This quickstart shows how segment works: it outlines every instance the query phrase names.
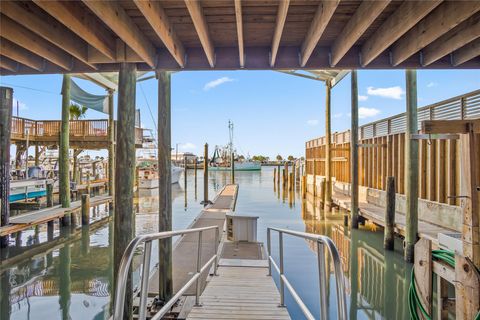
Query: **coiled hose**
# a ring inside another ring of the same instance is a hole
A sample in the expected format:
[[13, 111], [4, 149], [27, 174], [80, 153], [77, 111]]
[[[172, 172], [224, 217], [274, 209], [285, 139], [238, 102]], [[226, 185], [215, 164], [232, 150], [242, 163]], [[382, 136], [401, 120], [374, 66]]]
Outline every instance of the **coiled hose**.
[[[410, 318], [414, 320], [421, 320], [417, 310], [420, 310], [426, 320], [431, 320], [431, 318], [426, 311], [419, 298], [418, 295], [415, 284], [414, 268], [412, 268], [411, 277], [411, 281], [408, 294], [408, 303], [410, 315]], [[455, 268], [455, 257], [454, 252], [447, 250], [432, 250], [432, 258], [436, 260], [445, 262], [452, 267]], [[475, 320], [480, 320], [480, 313], [479, 311], [475, 317]]]

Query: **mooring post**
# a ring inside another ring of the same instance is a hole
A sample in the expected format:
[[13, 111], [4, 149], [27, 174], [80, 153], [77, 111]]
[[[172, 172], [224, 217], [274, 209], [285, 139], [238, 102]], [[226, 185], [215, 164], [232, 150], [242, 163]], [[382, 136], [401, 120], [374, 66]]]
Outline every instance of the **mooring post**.
[[284, 179], [283, 182], [283, 186], [284, 188], [288, 188], [288, 176], [289, 168], [288, 161], [285, 161], [284, 164], [284, 170], [283, 175]]
[[332, 191], [332, 182], [331, 171], [332, 167], [331, 162], [331, 85], [329, 81], [326, 81], [326, 94], [325, 117], [325, 132], [326, 130], [325, 137], [325, 179], [324, 206], [324, 210], [327, 212], [331, 211]]
[[306, 191], [307, 177], [304, 175], [300, 176], [302, 177], [301, 186], [302, 184], [302, 198], [305, 199], [306, 197]]
[[[5, 226], [9, 224], [10, 211], [9, 207], [10, 185], [10, 156], [11, 134], [12, 111], [13, 103], [13, 89], [6, 87], [0, 87], [0, 175], [2, 178], [0, 181], [0, 209], [1, 213], [0, 226]], [[0, 247], [4, 247], [8, 246], [9, 236], [5, 236], [0, 238]]]
[[357, 229], [359, 222], [359, 217], [358, 213], [359, 207], [359, 181], [358, 158], [358, 86], [357, 71], [352, 69], [351, 76], [351, 119], [350, 142], [350, 165], [351, 187], [351, 222], [352, 228]]
[[[118, 276], [121, 259], [128, 245], [134, 236], [135, 226], [135, 221], [133, 209], [133, 194], [136, 157], [135, 156], [135, 113], [136, 79], [136, 65], [132, 63], [121, 63], [120, 67], [118, 89], [118, 100], [117, 145], [117, 153], [115, 159], [115, 194], [114, 199], [115, 205], [114, 232], [115, 236], [114, 247], [114, 274]], [[124, 316], [123, 319], [131, 319], [132, 315], [131, 311], [133, 307], [133, 298], [131, 278], [129, 275], [126, 288]], [[158, 202], [161, 203], [161, 197]], [[162, 127], [161, 123], [158, 127]]]
[[395, 178], [391, 176], [387, 177], [386, 194], [386, 203], [385, 218], [384, 241], [384, 248], [388, 250], [394, 250], [394, 235], [395, 213]]
[[83, 226], [88, 225], [89, 225], [90, 215], [90, 196], [87, 194], [82, 194], [81, 199], [81, 208], [82, 224]]
[[52, 207], [53, 205], [53, 182], [48, 182], [46, 185], [46, 191], [47, 195], [46, 200], [46, 206], [48, 207]]
[[[157, 73], [158, 81], [158, 147], [159, 163], [158, 167], [159, 177], [159, 232], [172, 231], [172, 213], [171, 190], [171, 73], [166, 71], [161, 71]], [[172, 259], [172, 238], [167, 239], [163, 239], [159, 241], [159, 262], [158, 266], [159, 274], [159, 297], [160, 301], [166, 302], [172, 297], [173, 293]], [[184, 174], [187, 174], [186, 161]], [[185, 183], [187, 182], [185, 177]]]
[[417, 102], [417, 83], [416, 70], [406, 70], [406, 119], [407, 125], [405, 151], [406, 166], [405, 170], [406, 190], [406, 221], [405, 244], [405, 260], [409, 262], [414, 262], [414, 246], [418, 239], [417, 235], [418, 229], [418, 140], [411, 139], [409, 135], [418, 133]]
[[294, 191], [294, 175], [293, 171], [289, 173], [289, 191]]
[[[70, 75], [64, 73], [62, 88], [62, 106], [61, 129], [60, 134], [59, 157], [59, 197], [62, 208], [70, 208], [70, 197], [69, 160], [69, 135], [70, 103], [70, 85], [71, 80]], [[70, 214], [67, 214], [61, 219], [64, 226], [70, 225]]]
[[[108, 90], [108, 110], [109, 114], [108, 123], [108, 141], [109, 139], [108, 146], [108, 188], [110, 196], [114, 197], [115, 191], [115, 138], [114, 107], [114, 103], [113, 90]], [[110, 204], [110, 209], [114, 208], [113, 207], [113, 200]]]
[[35, 147], [34, 160], [34, 164], [35, 166], [39, 166], [39, 158], [40, 154], [38, 142], [37, 144], [36, 142]]
[[274, 168], [273, 177], [273, 181], [275, 185], [276, 181], [277, 170], [278, 169]]
[[208, 143], [206, 143], [204, 147], [204, 182], [203, 180], [204, 187], [204, 197], [203, 204], [206, 205], [209, 203], [208, 196]]
[[281, 172], [280, 167], [280, 165], [277, 165], [277, 183], [279, 186], [280, 182], [280, 177], [281, 173], [280, 170]]
[[185, 196], [187, 193], [187, 170], [188, 170], [187, 166], [188, 166], [187, 162], [187, 158], [185, 155], [184, 160], [184, 186]]
[[235, 169], [234, 158], [234, 154], [232, 151], [231, 156], [231, 184], [234, 184], [235, 182]]

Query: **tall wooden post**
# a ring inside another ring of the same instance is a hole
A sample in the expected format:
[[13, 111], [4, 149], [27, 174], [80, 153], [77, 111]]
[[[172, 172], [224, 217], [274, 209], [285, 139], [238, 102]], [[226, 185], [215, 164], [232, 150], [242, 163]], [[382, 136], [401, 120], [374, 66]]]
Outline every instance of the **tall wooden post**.
[[351, 78], [351, 120], [350, 143], [350, 165], [351, 187], [351, 214], [352, 228], [358, 228], [358, 224], [359, 188], [358, 155], [358, 88], [357, 71], [352, 69]]
[[[1, 213], [0, 222], [0, 226], [4, 226], [9, 224], [10, 211], [9, 210], [10, 180], [10, 155], [11, 133], [12, 112], [13, 102], [13, 89], [6, 87], [0, 87], [0, 178], [0, 209]], [[0, 247], [6, 247], [8, 244], [8, 236], [0, 237]]]
[[234, 184], [235, 182], [235, 169], [234, 158], [234, 154], [232, 151], [231, 156], [231, 183]]
[[[63, 208], [70, 208], [70, 190], [69, 167], [69, 131], [70, 109], [70, 75], [66, 74], [63, 76], [62, 93], [62, 107], [61, 128], [60, 135], [59, 158], [59, 193], [60, 203]], [[70, 225], [70, 215], [65, 215], [62, 219], [62, 225]]]
[[205, 205], [207, 205], [209, 201], [208, 198], [208, 143], [206, 143], [204, 147], [204, 199], [202, 203]]
[[34, 160], [34, 164], [35, 166], [39, 166], [39, 160], [40, 154], [39, 145], [37, 144], [35, 144], [35, 149]]
[[115, 140], [115, 130], [114, 125], [115, 127], [114, 118], [114, 105], [113, 90], [109, 90], [108, 103], [108, 110], [109, 114], [108, 125], [108, 138], [109, 142], [108, 147], [108, 185], [109, 195], [113, 197], [115, 193], [114, 191], [115, 183]]
[[325, 138], [325, 149], [326, 153], [325, 158], [325, 177], [326, 179], [325, 184], [325, 188], [324, 211], [331, 211], [332, 184], [331, 169], [331, 85], [327, 80], [326, 85], [326, 94], [325, 117], [325, 131], [326, 129]]
[[406, 117], [407, 127], [406, 134], [405, 155], [406, 163], [405, 167], [406, 195], [406, 222], [405, 245], [405, 260], [409, 262], [414, 262], [414, 246], [417, 241], [418, 223], [418, 140], [410, 139], [410, 134], [418, 134], [417, 101], [417, 85], [416, 70], [406, 70]]
[[[158, 80], [158, 155], [159, 161], [158, 165], [159, 179], [159, 232], [172, 230], [172, 214], [171, 191], [171, 74], [165, 71], [157, 72]], [[161, 301], [167, 301], [173, 296], [172, 263], [172, 238], [160, 240], [159, 245], [159, 297]], [[186, 167], [184, 173], [186, 176]]]
[[66, 243], [59, 251], [59, 270], [62, 270], [59, 275], [59, 290], [58, 288], [59, 302], [62, 316], [62, 320], [66, 320], [70, 319], [71, 291], [71, 255], [71, 251], [70, 244]]
[[[114, 274], [118, 275], [121, 259], [124, 252], [130, 241], [133, 239], [135, 230], [135, 221], [133, 209], [133, 196], [135, 163], [136, 159], [135, 154], [135, 116], [136, 82], [136, 65], [129, 63], [121, 63], [119, 75], [118, 94], [118, 103], [117, 156], [115, 160], [115, 166], [118, 170], [115, 171], [115, 204], [114, 233], [115, 237], [114, 248]], [[124, 319], [132, 319], [132, 311], [133, 295], [132, 291], [131, 274], [128, 278], [125, 299]]]

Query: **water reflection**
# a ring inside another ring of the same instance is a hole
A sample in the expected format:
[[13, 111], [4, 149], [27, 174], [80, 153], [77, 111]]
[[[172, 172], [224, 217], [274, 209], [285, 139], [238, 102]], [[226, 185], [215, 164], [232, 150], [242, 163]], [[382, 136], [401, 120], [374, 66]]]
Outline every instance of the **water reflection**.
[[[2, 260], [0, 264], [0, 319], [99, 319], [108, 318], [111, 308], [110, 298], [113, 279], [113, 223], [105, 223], [91, 228], [78, 228], [75, 233], [67, 232], [63, 237], [59, 237], [58, 231], [49, 235], [46, 225], [39, 229], [26, 231], [16, 239], [20, 246], [9, 248], [8, 252], [2, 252]], [[339, 249], [347, 281], [348, 305], [351, 319], [404, 319], [408, 316], [406, 294], [410, 266], [404, 263], [400, 252], [385, 252], [382, 247], [383, 239], [382, 234], [364, 229], [351, 231], [342, 226], [342, 220], [325, 219], [319, 200], [309, 196], [303, 201], [298, 186], [292, 190], [285, 190], [281, 183], [273, 183], [273, 168], [263, 168], [261, 172], [237, 172], [235, 179], [241, 185], [236, 212], [259, 216], [258, 240], [266, 243], [266, 227], [272, 226], [326, 235], [333, 238]], [[319, 315], [319, 297], [316, 249], [314, 244], [300, 239], [286, 238], [285, 243], [285, 268], [287, 276], [314, 314]], [[186, 193], [183, 179], [172, 188], [173, 229], [185, 229], [204, 207], [199, 203], [203, 198], [203, 173], [198, 171], [196, 185], [193, 170], [188, 170]], [[142, 190], [135, 201], [136, 217], [136, 234], [158, 231], [158, 190]], [[208, 186], [211, 199], [230, 179], [230, 172], [210, 172]], [[329, 318], [336, 319], [336, 299], [333, 266], [328, 262], [328, 270], [332, 277], [328, 283]], [[289, 312], [293, 319], [302, 319], [301, 312], [288, 294], [286, 300]], [[99, 217], [106, 213], [102, 207], [92, 212], [92, 218]], [[157, 250], [153, 250], [152, 266], [158, 261]], [[272, 251], [278, 250], [274, 241]], [[396, 243], [397, 248], [401, 248], [401, 243]]]

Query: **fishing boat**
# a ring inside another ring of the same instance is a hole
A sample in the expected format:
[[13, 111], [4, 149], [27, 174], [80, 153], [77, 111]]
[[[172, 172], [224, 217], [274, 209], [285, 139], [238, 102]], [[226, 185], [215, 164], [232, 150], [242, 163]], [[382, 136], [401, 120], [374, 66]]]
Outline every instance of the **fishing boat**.
[[[154, 163], [150, 158], [147, 162], [144, 158], [139, 165], [137, 172], [138, 176], [138, 189], [153, 189], [159, 187], [159, 179], [157, 166], [156, 159]], [[174, 184], [178, 183], [181, 175], [184, 169], [173, 165], [171, 167], [171, 183]]]
[[229, 121], [228, 125], [229, 131], [229, 141], [228, 145], [224, 146], [216, 146], [213, 156], [209, 164], [209, 170], [214, 171], [227, 171], [231, 170], [232, 155], [233, 155], [234, 167], [235, 171], [261, 171], [261, 163], [252, 160], [238, 155], [234, 147], [233, 142], [233, 122]]

